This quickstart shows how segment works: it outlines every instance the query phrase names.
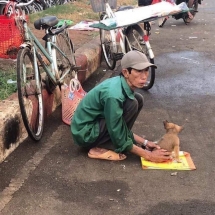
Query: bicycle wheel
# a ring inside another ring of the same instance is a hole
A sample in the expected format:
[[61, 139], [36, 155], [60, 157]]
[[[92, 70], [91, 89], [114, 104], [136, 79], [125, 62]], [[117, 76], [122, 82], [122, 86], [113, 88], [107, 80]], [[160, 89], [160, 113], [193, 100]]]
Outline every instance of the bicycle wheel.
[[100, 35], [101, 45], [103, 53], [104, 58], [107, 65], [109, 69], [113, 70], [115, 68], [116, 64], [116, 59], [115, 61], [114, 56], [111, 49], [112, 47], [112, 39], [111, 32], [109, 31], [103, 30], [105, 29], [100, 29]]
[[[56, 38], [56, 44], [59, 49], [66, 55], [66, 58], [59, 52], [56, 50], [56, 59], [59, 72], [59, 77], [64, 77], [63, 79], [66, 84], [69, 84], [70, 79], [75, 75], [71, 73], [76, 66], [76, 62], [75, 58], [74, 49], [71, 39], [69, 37], [67, 30], [64, 30], [64, 32], [58, 34]], [[68, 71], [69, 69], [69, 73]]]
[[26, 15], [29, 15], [30, 13], [30, 8], [29, 10], [28, 6], [24, 6], [23, 8], [24, 10]]
[[[101, 46], [104, 58], [107, 65], [109, 69], [113, 70], [115, 68], [116, 64], [116, 59], [114, 57], [112, 50], [112, 35], [114, 34], [114, 30], [110, 31], [107, 31], [103, 29], [100, 29], [100, 36]], [[103, 20], [108, 18], [107, 15], [103, 14], [102, 13], [100, 19]]]
[[[125, 42], [125, 46], [126, 52], [133, 50], [136, 50], [141, 52], [145, 54], [150, 62], [150, 63], [154, 64], [154, 59], [151, 59], [148, 52], [147, 47], [142, 39], [144, 34], [142, 28], [138, 25], [133, 25], [135, 26], [130, 26], [126, 29], [125, 36], [126, 37]], [[143, 88], [141, 89], [145, 90], [149, 90], [154, 85], [155, 77], [155, 69], [154, 67], [150, 67], [149, 74], [148, 78]]]
[[35, 73], [33, 61], [33, 56], [28, 47], [19, 50], [17, 60], [17, 80], [18, 96], [21, 113], [24, 124], [29, 135], [33, 140], [38, 141], [41, 139], [43, 131], [44, 123], [44, 111], [43, 106], [42, 89], [41, 78], [40, 81], [40, 89], [37, 89], [36, 84]]
[[32, 4], [32, 8], [33, 7], [35, 12], [37, 12], [42, 11], [42, 7], [39, 3], [35, 2], [33, 2]]
[[44, 11], [45, 10], [48, 8], [48, 7], [46, 3], [45, 4], [44, 0], [38, 0], [38, 3], [39, 1], [41, 5]]

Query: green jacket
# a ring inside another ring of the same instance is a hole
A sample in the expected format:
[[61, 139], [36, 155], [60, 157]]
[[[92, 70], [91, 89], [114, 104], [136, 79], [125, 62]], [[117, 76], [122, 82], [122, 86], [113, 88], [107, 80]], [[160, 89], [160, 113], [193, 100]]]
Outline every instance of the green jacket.
[[135, 143], [133, 133], [128, 129], [126, 124], [122, 116], [123, 114], [123, 104], [127, 98], [134, 99], [134, 92], [130, 88], [123, 76], [118, 76], [106, 80], [101, 83], [91, 90], [86, 95], [79, 104], [76, 110], [72, 119], [71, 128], [72, 135], [75, 143], [79, 145], [84, 147], [88, 146], [96, 140], [99, 134], [99, 119], [104, 117], [106, 124], [107, 128], [110, 135], [111, 140], [115, 148], [115, 151], [118, 152], [128, 151], [132, 149], [133, 143]]

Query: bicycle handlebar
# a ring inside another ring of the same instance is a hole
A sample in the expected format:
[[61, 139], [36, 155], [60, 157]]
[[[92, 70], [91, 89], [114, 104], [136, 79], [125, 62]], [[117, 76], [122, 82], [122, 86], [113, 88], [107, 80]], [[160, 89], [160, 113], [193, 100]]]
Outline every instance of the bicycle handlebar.
[[30, 0], [29, 2], [25, 3], [20, 3], [16, 4], [15, 8], [16, 7], [21, 7], [29, 5], [32, 3], [33, 3], [34, 0]]
[[10, 1], [3, 1], [1, 0], [0, 3], [1, 4], [6, 4]]
[[[31, 4], [34, 0], [30, 0], [29, 2], [25, 3], [18, 3], [17, 2], [16, 7], [21, 7], [26, 6]], [[6, 4], [10, 2], [10, 0], [0, 0], [0, 4]]]

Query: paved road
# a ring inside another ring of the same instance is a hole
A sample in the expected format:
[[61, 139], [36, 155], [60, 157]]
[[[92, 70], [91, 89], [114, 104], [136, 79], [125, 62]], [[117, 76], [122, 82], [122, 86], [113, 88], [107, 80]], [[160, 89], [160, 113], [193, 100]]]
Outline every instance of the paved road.
[[[59, 107], [46, 123], [46, 127], [43, 139], [40, 143], [35, 144], [29, 139], [19, 146], [0, 166], [0, 214], [5, 215], [11, 214], [15, 215], [26, 214], [36, 215], [83, 214], [101, 215], [113, 214], [136, 215], [161, 215], [165, 214], [184, 215], [190, 214], [199, 215], [205, 214], [210, 215], [215, 214], [215, 196], [214, 192], [215, 182], [214, 158], [215, 152], [214, 142], [215, 118], [215, 54], [215, 30], [214, 26], [215, 16], [215, 4], [213, 0], [203, 2], [193, 23], [186, 27], [181, 20], [170, 19], [161, 30], [155, 24], [152, 29], [152, 45], [156, 56], [155, 61], [158, 66], [155, 85], [149, 92], [141, 92], [145, 98], [145, 106], [134, 126], [134, 132], [145, 136], [151, 140], [157, 140], [164, 132], [162, 121], [166, 119], [181, 124], [185, 124], [185, 128], [180, 137], [182, 150], [190, 152], [197, 169], [193, 171], [178, 171], [176, 176], [171, 176], [172, 171], [150, 170], [141, 170], [140, 159], [133, 155], [129, 155], [125, 161], [117, 162], [100, 161], [87, 158], [86, 153], [73, 144], [70, 132], [70, 128], [61, 122], [61, 111]], [[104, 72], [105, 64], [98, 71], [98, 72], [85, 83], [84, 88], [89, 91], [102, 78], [117, 74], [120, 68], [114, 72]]]

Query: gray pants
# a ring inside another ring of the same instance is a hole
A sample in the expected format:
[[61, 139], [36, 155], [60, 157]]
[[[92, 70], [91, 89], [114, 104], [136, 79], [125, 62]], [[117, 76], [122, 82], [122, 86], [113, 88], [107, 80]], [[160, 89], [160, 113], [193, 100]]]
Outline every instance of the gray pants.
[[[131, 129], [136, 119], [139, 114], [140, 110], [142, 109], [144, 100], [142, 95], [138, 93], [134, 93], [135, 99], [132, 100], [128, 98], [126, 100], [123, 107], [123, 117], [127, 125], [128, 129], [132, 130]], [[100, 119], [99, 125], [100, 129], [100, 133], [98, 137], [95, 142], [94, 142], [86, 149], [90, 149], [107, 142], [108, 141], [110, 141], [110, 137], [107, 129], [105, 119]]]

